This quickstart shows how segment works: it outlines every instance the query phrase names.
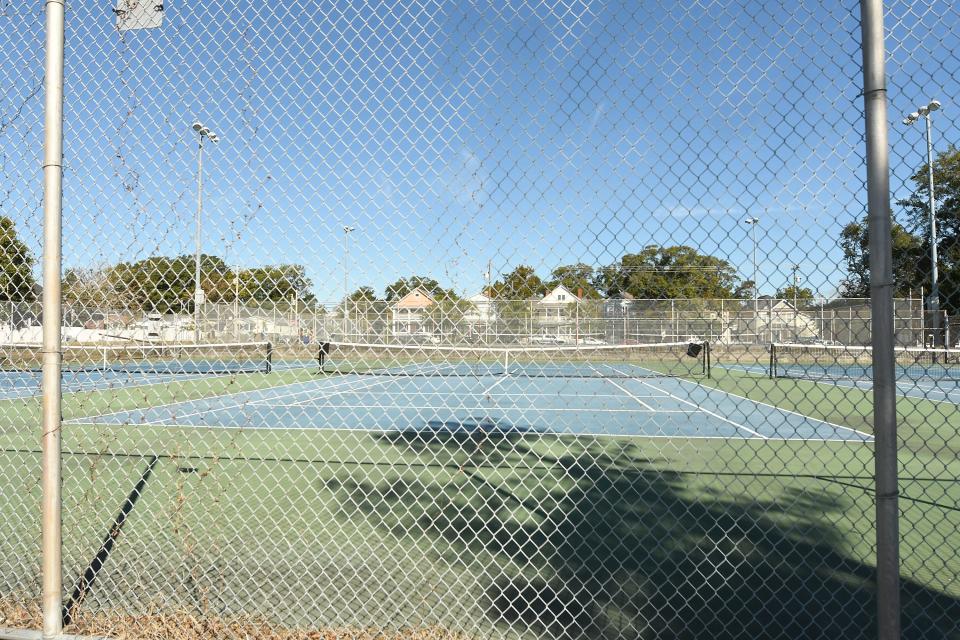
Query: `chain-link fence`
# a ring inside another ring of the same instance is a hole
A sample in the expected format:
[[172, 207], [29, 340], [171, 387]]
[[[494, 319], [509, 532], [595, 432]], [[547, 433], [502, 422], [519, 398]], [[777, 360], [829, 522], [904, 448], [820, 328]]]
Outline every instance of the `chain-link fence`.
[[[878, 620], [877, 540], [874, 394], [876, 328], [868, 236], [864, 59], [859, 3], [653, 2], [224, 2], [115, 0], [66, 4], [61, 284], [62, 618], [66, 632], [125, 637], [718, 639], [892, 637]], [[948, 1], [889, 3], [885, 10], [891, 175], [894, 377], [898, 430], [900, 611], [904, 638], [960, 638], [960, 438], [960, 157], [956, 116], [960, 111], [960, 11]], [[43, 173], [44, 91], [44, 4], [0, 3], [0, 425], [0, 634], [41, 626], [40, 437], [43, 312]]]

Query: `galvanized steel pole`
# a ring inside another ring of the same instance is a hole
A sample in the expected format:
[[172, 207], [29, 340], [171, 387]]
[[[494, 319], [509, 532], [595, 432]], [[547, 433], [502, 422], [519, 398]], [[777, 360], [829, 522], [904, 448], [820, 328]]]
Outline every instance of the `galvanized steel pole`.
[[933, 346], [937, 347], [944, 344], [941, 338], [941, 323], [939, 303], [938, 266], [938, 239], [936, 217], [936, 207], [934, 185], [933, 152], [931, 114], [932, 110], [928, 108], [925, 115], [927, 151], [928, 176], [929, 217], [931, 272], [931, 292], [930, 296], [931, 326], [933, 333]]
[[43, 178], [44, 182], [44, 216], [42, 352], [41, 481], [42, 495], [41, 516], [42, 614], [42, 637], [46, 640], [58, 638], [62, 631], [62, 614], [61, 423], [61, 285], [63, 114], [65, 0], [46, 0], [46, 39]]
[[201, 340], [201, 308], [203, 297], [201, 285], [201, 261], [202, 239], [201, 227], [202, 221], [203, 190], [202, 173], [202, 166], [204, 139], [202, 132], [199, 136], [198, 151], [197, 196], [197, 204], [195, 220], [195, 263], [194, 286], [194, 342], [199, 344]]
[[869, 246], [872, 324], [876, 515], [877, 579], [877, 624], [879, 640], [899, 640], [900, 634], [899, 558], [896, 401], [893, 318], [893, 281], [891, 235], [892, 222], [890, 204], [888, 124], [884, 61], [883, 0], [860, 0], [864, 91]]

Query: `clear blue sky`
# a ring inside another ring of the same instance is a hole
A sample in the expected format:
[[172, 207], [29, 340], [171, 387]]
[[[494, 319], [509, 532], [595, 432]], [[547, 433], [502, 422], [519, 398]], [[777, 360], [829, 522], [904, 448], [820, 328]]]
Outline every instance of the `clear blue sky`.
[[[731, 261], [746, 279], [753, 274], [747, 216], [758, 216], [761, 294], [786, 285], [795, 262], [808, 285], [822, 295], [833, 295], [844, 273], [837, 238], [841, 226], [863, 215], [865, 198], [858, 3], [751, 3], [726, 9], [723, 4], [544, 2], [531, 7], [507, 2], [340, 3], [212, 2], [173, 0], [160, 30], [116, 33], [107, 2], [69, 3], [63, 258], [67, 267], [100, 265], [154, 255], [192, 253], [197, 144], [189, 125], [198, 118], [219, 133], [223, 141], [205, 155], [204, 250], [243, 266], [289, 262], [305, 264], [320, 299], [335, 300], [343, 296], [343, 223], [359, 228], [351, 237], [350, 288], [369, 283], [379, 292], [398, 276], [429, 275], [464, 294], [480, 289], [488, 260], [496, 275], [526, 262], [545, 275], [555, 266], [578, 261], [601, 267], [648, 244], [687, 244]], [[901, 126], [902, 114], [935, 96], [945, 103], [935, 122], [938, 150], [958, 141], [957, 59], [932, 56], [960, 50], [960, 34], [926, 27], [949, 3], [891, 4], [887, 23], [897, 41], [888, 44], [894, 198], [905, 195], [904, 180], [922, 161], [922, 128]], [[31, 94], [42, 76], [42, 9], [39, 3], [0, 18], [0, 52], [14, 64], [2, 72], [0, 148], [4, 154], [2, 213], [13, 217], [36, 252], [40, 246], [39, 176], [42, 94]]]

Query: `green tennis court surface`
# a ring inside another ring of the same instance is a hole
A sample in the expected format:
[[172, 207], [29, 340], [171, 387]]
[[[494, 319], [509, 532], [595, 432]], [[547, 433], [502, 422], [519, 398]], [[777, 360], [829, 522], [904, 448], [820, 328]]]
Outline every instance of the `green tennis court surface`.
[[[509, 621], [518, 630], [526, 619], [546, 621], [526, 627], [530, 637], [563, 628], [574, 616], [599, 621], [606, 633], [639, 634], [632, 621], [669, 610], [661, 625], [679, 629], [694, 614], [719, 630], [761, 609], [787, 633], [816, 616], [841, 637], [868, 636], [872, 588], [872, 454], [869, 392], [799, 380], [773, 379], [716, 366], [711, 378], [658, 376], [634, 379], [319, 375], [310, 368], [235, 376], [171, 377], [150, 385], [71, 392], [64, 398], [65, 556], [72, 577], [83, 575], [114, 529], [123, 506], [134, 502], [82, 606], [143, 608], [158, 601], [225, 614], [254, 609], [265, 599], [302, 599], [309, 606], [289, 613], [284, 625], [335, 626], [359, 619], [387, 627], [402, 620], [411, 597], [437, 613], [434, 622], [449, 628], [492, 629]], [[959, 615], [956, 559], [936, 550], [958, 547], [956, 487], [926, 478], [957, 477], [957, 406], [907, 397], [901, 406], [903, 516], [934, 525], [909, 531], [905, 542], [930, 551], [911, 555], [904, 572], [907, 603], [933, 602], [949, 617], [920, 620], [921, 637], [941, 637], [950, 616]], [[36, 486], [27, 486], [4, 504], [7, 552], [24, 553], [25, 502], [35, 500]], [[6, 463], [38, 465], [34, 434], [21, 424], [2, 434]], [[11, 415], [28, 416], [38, 400], [20, 396]], [[16, 588], [28, 589], [35, 577], [7, 574], [0, 576]], [[580, 574], [593, 576], [580, 592], [562, 588]]]

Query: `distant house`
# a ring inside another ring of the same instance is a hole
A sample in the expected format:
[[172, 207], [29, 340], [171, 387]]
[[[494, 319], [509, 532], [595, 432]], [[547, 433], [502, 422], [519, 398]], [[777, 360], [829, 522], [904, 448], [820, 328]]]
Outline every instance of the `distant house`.
[[473, 324], [487, 324], [492, 323], [495, 319], [495, 305], [493, 299], [482, 291], [466, 299], [469, 304], [469, 308], [464, 314], [464, 321]]
[[752, 334], [759, 342], [788, 342], [819, 337], [820, 331], [817, 320], [808, 313], [798, 310], [786, 300], [770, 299], [760, 299], [758, 306], [758, 316], [748, 320], [747, 333]]
[[420, 334], [433, 334], [435, 330], [435, 323], [429, 313], [436, 303], [433, 297], [425, 290], [418, 287], [405, 295], [393, 303], [390, 308], [392, 333], [396, 336], [406, 336]]
[[562, 285], [558, 285], [535, 303], [534, 318], [537, 334], [562, 339], [573, 338], [578, 333], [576, 316], [577, 306], [581, 299]]
[[465, 299], [466, 304], [462, 317], [462, 326], [466, 333], [467, 338], [476, 341], [489, 341], [492, 337], [496, 337], [496, 326], [497, 312], [495, 300], [484, 292], [480, 292]]

